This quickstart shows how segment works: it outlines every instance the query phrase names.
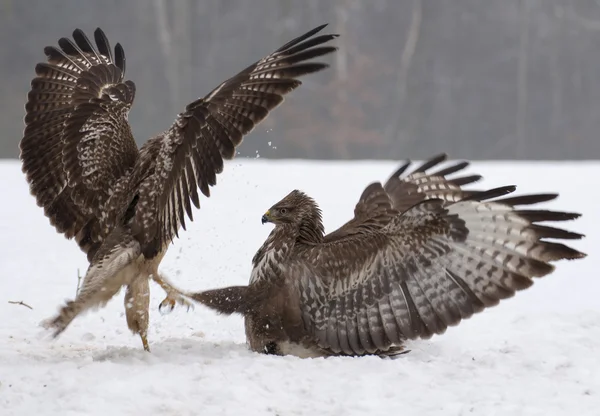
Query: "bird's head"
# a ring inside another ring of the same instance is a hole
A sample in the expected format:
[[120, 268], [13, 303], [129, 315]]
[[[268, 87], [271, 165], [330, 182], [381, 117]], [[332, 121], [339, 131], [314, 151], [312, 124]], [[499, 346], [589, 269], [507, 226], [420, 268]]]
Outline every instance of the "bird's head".
[[263, 224], [269, 222], [276, 225], [283, 224], [295, 225], [299, 226], [306, 222], [310, 222], [316, 225], [321, 224], [321, 212], [314, 200], [301, 191], [294, 190], [281, 200], [275, 204], [264, 213], [261, 220]]

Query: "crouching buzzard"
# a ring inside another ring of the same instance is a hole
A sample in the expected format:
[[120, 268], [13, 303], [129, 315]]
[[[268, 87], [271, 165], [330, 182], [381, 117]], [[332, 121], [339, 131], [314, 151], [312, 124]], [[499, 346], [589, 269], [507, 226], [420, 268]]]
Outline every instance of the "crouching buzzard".
[[195, 300], [221, 313], [228, 314], [237, 313], [244, 316], [247, 339], [251, 349], [257, 352], [305, 357], [314, 356], [377, 354], [383, 356], [400, 354], [404, 340], [431, 337], [514, 294], [531, 286], [533, 277], [545, 276], [553, 271], [552, 260], [584, 258], [585, 254], [558, 242], [550, 242], [543, 239], [580, 239], [582, 235], [538, 223], [545, 221], [563, 221], [578, 218], [579, 214], [536, 209], [528, 209], [530, 205], [554, 199], [556, 194], [541, 194], [507, 197], [516, 187], [509, 186], [483, 191], [465, 191], [460, 186], [479, 180], [478, 175], [447, 179], [447, 175], [463, 169], [467, 163], [459, 163], [431, 174], [425, 171], [445, 159], [443, 155], [429, 161], [408, 176], [402, 176], [409, 164], [403, 165], [384, 186], [376, 182], [366, 188], [356, 206], [354, 218], [336, 231], [325, 236], [320, 211], [314, 200], [296, 189], [265, 212], [261, 222], [275, 223], [274, 229], [253, 259], [253, 268], [249, 285], [212, 290], [189, 295]]
[[192, 205], [200, 208], [198, 190], [208, 198], [210, 186], [216, 185], [216, 175], [223, 170], [224, 159], [232, 159], [236, 148], [247, 134], [284, 100], [284, 96], [301, 85], [299, 77], [325, 69], [328, 65], [310, 60], [334, 52], [336, 47], [323, 45], [338, 35], [315, 35], [326, 25], [322, 25], [291, 41], [221, 84], [206, 96], [189, 104], [168, 130], [150, 139], [138, 150], [128, 122], [128, 114], [135, 96], [135, 83], [124, 79], [126, 66], [123, 48], [118, 43], [113, 52], [103, 31], [99, 28], [93, 33], [97, 49], [80, 29], [73, 31], [73, 39], [61, 38], [56, 46], [45, 47], [48, 62], [38, 63], [26, 106], [24, 138], [20, 142], [22, 166], [32, 193], [55, 229], [69, 239], [74, 237], [90, 263], [81, 288], [74, 301], [68, 301], [57, 316], [45, 323], [58, 336], [79, 313], [105, 304], [125, 285], [125, 310], [128, 327], [140, 336], [145, 350], [149, 350], [147, 339], [149, 278], [158, 283], [168, 294], [161, 306], [172, 308], [177, 302], [186, 303], [179, 290], [169, 284], [158, 271], [159, 264], [180, 227], [185, 228], [185, 214], [192, 220]]

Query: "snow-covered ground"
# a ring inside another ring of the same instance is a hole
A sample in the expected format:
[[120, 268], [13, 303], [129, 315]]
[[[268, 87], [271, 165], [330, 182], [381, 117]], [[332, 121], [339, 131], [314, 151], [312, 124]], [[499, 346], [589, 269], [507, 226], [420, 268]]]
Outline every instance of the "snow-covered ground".
[[[128, 331], [123, 312], [123, 292], [105, 308], [79, 318], [55, 341], [38, 324], [55, 313], [62, 301], [75, 295], [78, 268], [83, 274], [88, 264], [76, 245], [55, 232], [29, 193], [17, 161], [0, 162], [0, 193], [4, 198], [0, 206], [0, 416], [9, 415], [335, 415], [600, 415], [600, 265], [594, 252], [600, 248], [600, 228], [598, 221], [600, 163], [475, 163], [468, 171], [484, 174], [483, 187], [516, 184], [519, 192], [559, 192], [562, 197], [546, 206], [584, 213], [582, 218], [566, 226], [589, 236], [573, 246], [590, 254], [585, 260], [558, 263], [557, 271], [524, 292], [430, 340], [410, 343], [411, 352], [394, 361], [371, 358], [300, 359], [257, 355], [246, 350], [242, 320], [238, 317], [219, 317], [199, 305], [190, 313], [178, 308], [166, 317], [158, 314], [158, 305], [164, 296], [162, 290], [152, 283], [150, 342], [152, 353], [143, 352], [139, 338]], [[361, 190], [372, 180], [385, 180], [398, 163], [394, 162], [314, 163], [291, 161], [238, 160], [228, 163], [211, 196], [195, 214], [195, 220], [169, 250], [161, 269], [182, 289], [197, 290], [248, 282], [251, 257], [272, 228], [259, 222], [264, 211], [293, 188], [300, 188], [320, 202], [329, 231], [349, 219]], [[7, 301], [25, 301], [31, 309]]]

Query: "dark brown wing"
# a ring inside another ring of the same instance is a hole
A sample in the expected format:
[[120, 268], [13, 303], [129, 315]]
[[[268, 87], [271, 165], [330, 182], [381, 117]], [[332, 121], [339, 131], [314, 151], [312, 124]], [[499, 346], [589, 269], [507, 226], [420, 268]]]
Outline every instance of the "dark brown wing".
[[134, 227], [144, 249], [144, 253], [148, 258], [154, 255], [177, 235], [180, 226], [185, 227], [185, 213], [192, 220], [192, 204], [199, 209], [198, 187], [205, 196], [209, 197], [209, 186], [216, 185], [216, 175], [222, 171], [224, 160], [233, 158], [236, 148], [247, 134], [284, 100], [284, 96], [301, 85], [298, 77], [325, 69], [329, 65], [306, 61], [334, 52], [336, 47], [322, 45], [338, 35], [324, 35], [312, 37], [326, 25], [316, 28], [286, 44], [273, 53], [253, 64], [220, 85], [205, 97], [188, 105], [185, 112], [180, 114], [171, 128], [164, 135], [149, 142], [146, 149], [142, 149], [142, 154], [157, 154], [152, 174], [141, 183]]
[[406, 339], [426, 338], [443, 333], [446, 329], [531, 285], [533, 277], [545, 276], [553, 271], [552, 260], [581, 258], [586, 255], [558, 242], [547, 242], [542, 239], [580, 239], [582, 235], [536, 223], [543, 221], [562, 221], [577, 218], [580, 214], [524, 209], [515, 206], [533, 204], [550, 199], [548, 194], [489, 200], [513, 191], [513, 186], [483, 192], [451, 204], [439, 199], [426, 200], [397, 216], [381, 231], [302, 250], [290, 266], [289, 282], [296, 285], [301, 301], [304, 322], [321, 347], [337, 353], [349, 354], [382, 353]]
[[427, 199], [438, 198], [448, 202], [454, 202], [472, 193], [474, 191], [464, 191], [461, 187], [481, 179], [481, 175], [472, 175], [449, 179], [445, 177], [466, 168], [470, 163], [462, 162], [456, 163], [432, 173], [426, 172], [448, 159], [446, 154], [440, 154], [428, 160], [409, 173], [405, 174], [412, 163], [407, 161], [397, 169], [383, 186], [378, 182], [370, 184], [363, 192], [354, 210], [354, 218], [336, 230], [324, 236], [326, 243], [358, 234], [371, 232], [384, 227], [397, 212], [403, 212], [418, 203]]
[[37, 77], [33, 79], [26, 106], [24, 135], [20, 143], [22, 168], [30, 185], [31, 192], [57, 230], [68, 238], [77, 237], [78, 244], [90, 258], [102, 237], [99, 222], [103, 206], [115, 185], [135, 164], [138, 152], [127, 121], [127, 114], [133, 102], [136, 87], [131, 81], [123, 81], [125, 70], [125, 58], [122, 46], [116, 44], [114, 57], [109, 42], [101, 29], [94, 31], [96, 49], [81, 30], [77, 29], [73, 33], [73, 41], [64, 37], [58, 41], [59, 47], [49, 46], [44, 49], [48, 63], [39, 63], [36, 67]]
[[456, 163], [434, 172], [427, 172], [432, 168], [447, 160], [447, 154], [440, 154], [428, 160], [405, 176], [405, 173], [411, 164], [409, 160], [393, 173], [384, 186], [385, 191], [389, 194], [393, 207], [399, 212], [403, 212], [420, 202], [428, 199], [437, 198], [449, 202], [457, 201], [473, 193], [475, 191], [464, 191], [461, 186], [473, 183], [481, 179], [481, 175], [476, 174], [449, 179], [446, 177], [467, 168], [470, 164], [465, 161]]
[[380, 182], [375, 182], [366, 187], [354, 209], [354, 217], [349, 221], [336, 230], [324, 236], [324, 242], [330, 242], [360, 234], [369, 233], [383, 228], [398, 212], [392, 207], [392, 201]]

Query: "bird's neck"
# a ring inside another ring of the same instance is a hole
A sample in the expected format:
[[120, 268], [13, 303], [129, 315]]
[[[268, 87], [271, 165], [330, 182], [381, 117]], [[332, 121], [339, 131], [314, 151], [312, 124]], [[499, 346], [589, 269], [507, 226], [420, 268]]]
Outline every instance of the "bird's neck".
[[280, 224], [275, 227], [266, 240], [256, 253], [252, 261], [254, 266], [250, 280], [250, 284], [267, 279], [276, 279], [281, 273], [280, 266], [285, 263], [286, 259], [293, 249], [295, 244], [298, 233], [298, 227], [285, 224]]
[[279, 261], [284, 260], [287, 255], [293, 248], [297, 238], [299, 231], [297, 227], [290, 224], [278, 224], [270, 234], [257, 254], [257, 257], [261, 252], [265, 254], [270, 253], [276, 254]]
[[314, 245], [318, 244], [322, 242], [324, 237], [324, 229], [319, 218], [318, 221], [307, 221], [302, 223], [297, 229], [297, 233], [295, 241], [300, 244]]

